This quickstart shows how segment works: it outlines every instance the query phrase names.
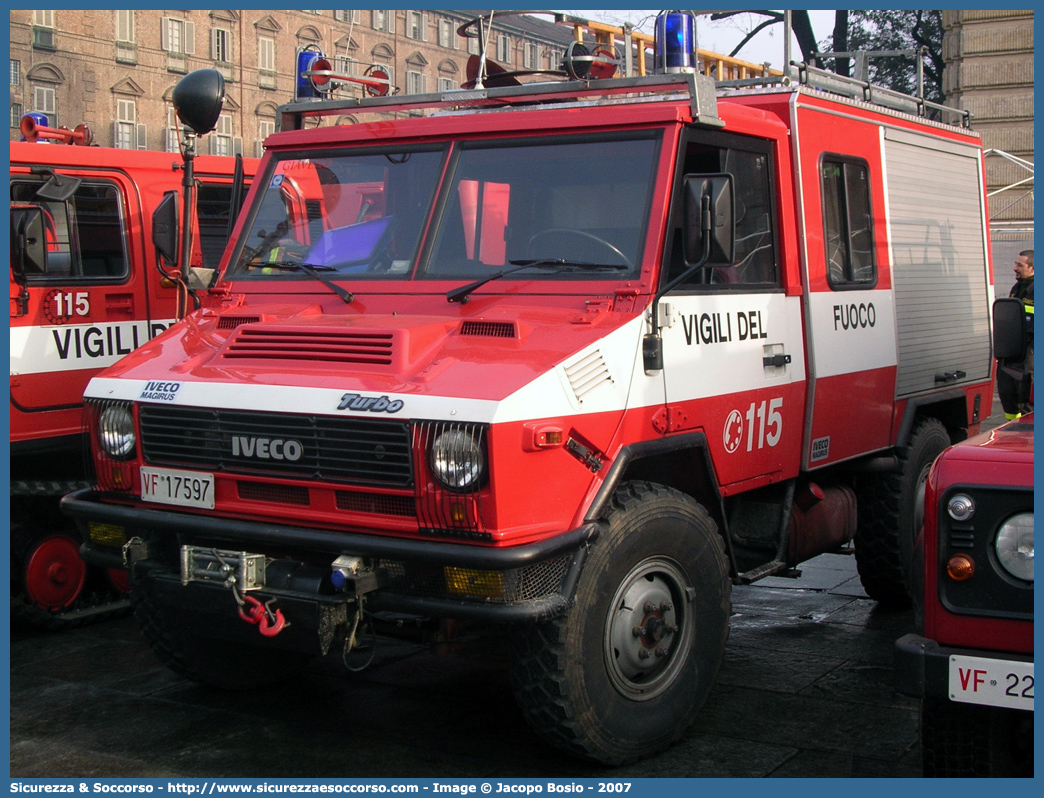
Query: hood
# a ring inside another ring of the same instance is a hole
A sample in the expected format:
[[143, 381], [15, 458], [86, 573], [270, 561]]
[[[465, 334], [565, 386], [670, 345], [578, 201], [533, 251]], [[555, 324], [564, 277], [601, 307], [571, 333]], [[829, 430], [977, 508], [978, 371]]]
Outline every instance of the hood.
[[[372, 410], [373, 404], [401, 406], [403, 416], [440, 416], [454, 400], [487, 406], [483, 413], [469, 412], [465, 418], [489, 417], [509, 399], [522, 405], [543, 404], [540, 415], [622, 407], [640, 340], [641, 314], [614, 312], [611, 301], [538, 306], [516, 298], [466, 306], [451, 305], [447, 314], [401, 311], [360, 312], [353, 306], [253, 304], [197, 312], [104, 373], [101, 380], [140, 385], [142, 393], [128, 398], [155, 399], [171, 391], [145, 391], [145, 383], [178, 383], [178, 400], [204, 406], [228, 406], [231, 391], [235, 392], [234, 407], [270, 407], [260, 392], [278, 391], [283, 406], [291, 395], [302, 409], [320, 396], [315, 412]], [[87, 394], [98, 395], [98, 385]]]

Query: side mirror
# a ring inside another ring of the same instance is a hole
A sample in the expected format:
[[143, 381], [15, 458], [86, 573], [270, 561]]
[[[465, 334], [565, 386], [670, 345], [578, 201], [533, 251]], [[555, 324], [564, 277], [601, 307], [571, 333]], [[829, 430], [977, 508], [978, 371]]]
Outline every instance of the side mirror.
[[11, 208], [11, 267], [18, 282], [24, 286], [26, 275], [41, 275], [46, 273], [46, 245], [43, 213], [39, 207], [33, 206]]
[[152, 221], [152, 239], [160, 258], [170, 263], [172, 267], [176, 267], [178, 259], [179, 223], [178, 213], [178, 193], [174, 191], [167, 191], [153, 212]]
[[[732, 265], [733, 260], [735, 233], [733, 179], [732, 174], [723, 173], [719, 174], [692, 174], [684, 176], [684, 233], [683, 248], [686, 265], [693, 265], [703, 260], [705, 251], [710, 251], [704, 263]], [[709, 203], [709, 218], [704, 218], [705, 202]]]
[[214, 69], [200, 69], [189, 73], [179, 80], [172, 93], [172, 100], [178, 118], [198, 135], [203, 135], [214, 130], [221, 114], [225, 95], [225, 81], [221, 73]]
[[1025, 312], [1022, 301], [1016, 298], [996, 298], [993, 308], [994, 356], [1000, 360], [1007, 360], [1017, 363], [1025, 359], [1026, 339], [1026, 329]]

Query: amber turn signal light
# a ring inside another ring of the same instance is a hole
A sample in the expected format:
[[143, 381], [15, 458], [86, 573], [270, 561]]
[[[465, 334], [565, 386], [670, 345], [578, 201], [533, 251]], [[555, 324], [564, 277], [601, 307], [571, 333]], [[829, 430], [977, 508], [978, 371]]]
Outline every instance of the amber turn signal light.
[[965, 554], [959, 554], [950, 558], [946, 566], [947, 574], [955, 581], [961, 582], [969, 579], [975, 574], [975, 564], [971, 557]]

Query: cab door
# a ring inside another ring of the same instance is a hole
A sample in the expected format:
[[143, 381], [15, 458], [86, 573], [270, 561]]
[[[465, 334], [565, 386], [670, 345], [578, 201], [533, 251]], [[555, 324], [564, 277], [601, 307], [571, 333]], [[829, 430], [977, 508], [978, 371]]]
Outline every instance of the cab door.
[[[83, 393], [89, 378], [148, 340], [148, 303], [144, 284], [142, 242], [132, 239], [130, 219], [142, 207], [133, 184], [123, 172], [39, 166], [33, 172], [12, 169], [10, 188], [11, 206], [36, 206], [43, 212], [47, 254], [43, 272], [25, 275], [26, 303], [11, 302], [11, 414], [38, 414], [28, 423], [30, 437], [77, 433]], [[13, 437], [22, 425], [13, 423]]]
[[694, 132], [681, 148], [675, 203], [673, 233], [665, 252], [667, 279], [673, 279], [686, 269], [681, 247], [681, 192], [685, 174], [731, 174], [733, 179], [735, 234], [735, 248], [732, 262], [708, 265], [666, 296], [661, 304], [665, 391], [667, 403], [661, 425], [667, 434], [688, 430], [703, 431], [722, 491], [725, 495], [794, 476], [797, 472], [802, 431], [805, 382], [800, 291], [787, 296], [780, 259], [772, 142], [718, 133]]

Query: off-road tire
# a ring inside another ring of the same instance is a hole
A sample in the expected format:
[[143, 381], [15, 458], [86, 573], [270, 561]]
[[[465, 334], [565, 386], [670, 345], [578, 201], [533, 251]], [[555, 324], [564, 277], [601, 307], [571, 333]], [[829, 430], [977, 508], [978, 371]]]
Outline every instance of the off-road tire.
[[[523, 715], [536, 732], [553, 745], [577, 756], [616, 766], [663, 751], [689, 728], [712, 688], [724, 651], [731, 609], [731, 588], [722, 539], [707, 511], [688, 496], [661, 485], [635, 481], [618, 488], [605, 514], [603, 532], [593, 546], [577, 586], [574, 607], [562, 616], [514, 631], [512, 684]], [[678, 627], [650, 647], [654, 628], [663, 631], [664, 625]], [[629, 624], [639, 615], [643, 636]], [[662, 645], [667, 653], [657, 658], [654, 647]], [[647, 610], [655, 605], [661, 616]]]
[[1033, 777], [1033, 713], [1016, 710], [952, 702], [945, 699], [924, 698], [921, 709], [921, 740], [923, 769], [925, 777]]
[[861, 583], [868, 596], [883, 605], [898, 608], [909, 606], [913, 597], [914, 577], [912, 572], [915, 539], [923, 522], [923, 486], [929, 469], [935, 458], [952, 443], [945, 427], [938, 419], [925, 417], [917, 422], [908, 444], [898, 452], [899, 468], [893, 472], [863, 476], [858, 484], [858, 524], [855, 540], [855, 556]]
[[305, 665], [309, 657], [300, 653], [233, 642], [199, 635], [179, 626], [167, 610], [154, 599], [150, 578], [136, 578], [132, 584], [131, 603], [141, 634], [159, 660], [177, 674], [206, 686], [228, 690], [244, 690], [283, 681]]

